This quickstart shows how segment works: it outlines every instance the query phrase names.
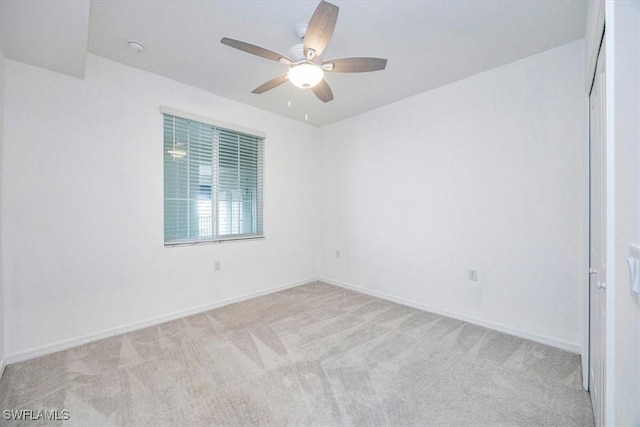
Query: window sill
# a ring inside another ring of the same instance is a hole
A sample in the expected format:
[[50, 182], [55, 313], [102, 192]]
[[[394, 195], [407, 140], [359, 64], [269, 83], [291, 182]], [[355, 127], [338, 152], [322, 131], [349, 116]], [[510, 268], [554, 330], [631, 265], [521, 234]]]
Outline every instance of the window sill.
[[264, 240], [267, 238], [263, 235], [259, 236], [244, 236], [246, 237], [239, 236], [226, 238], [222, 238], [218, 240], [204, 241], [195, 241], [177, 242], [173, 242], [165, 243], [163, 247], [167, 248], [206, 245], [245, 241]]

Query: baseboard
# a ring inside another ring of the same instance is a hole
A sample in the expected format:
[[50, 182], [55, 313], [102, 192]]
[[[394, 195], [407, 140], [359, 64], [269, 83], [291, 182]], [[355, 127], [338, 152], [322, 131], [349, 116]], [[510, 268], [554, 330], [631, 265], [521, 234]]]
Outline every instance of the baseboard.
[[425, 311], [448, 317], [453, 318], [525, 339], [558, 348], [572, 353], [581, 354], [581, 346], [577, 343], [562, 340], [544, 335], [515, 328], [505, 325], [472, 317], [466, 315], [445, 310], [381, 292], [372, 290], [344, 282], [335, 280], [325, 277], [319, 277], [317, 280], [333, 285], [352, 290], [372, 296]]
[[239, 296], [200, 306], [168, 314], [74, 338], [62, 340], [11, 354], [0, 360], [0, 379], [7, 365], [31, 359], [82, 345], [91, 342], [160, 324], [180, 318], [200, 313], [250, 299], [295, 287], [319, 280], [329, 284], [352, 290], [397, 303], [470, 323], [562, 349], [574, 353], [580, 354], [581, 348], [578, 344], [531, 332], [445, 310], [392, 295], [324, 277], [319, 277], [295, 281], [256, 292]]
[[5, 358], [1, 358], [3, 359], [0, 359], [0, 379], [1, 379], [3, 375], [7, 364]]
[[288, 283], [252, 293], [230, 298], [216, 302], [151, 318], [141, 321], [108, 329], [94, 333], [78, 337], [63, 340], [29, 349], [11, 354], [2, 360], [2, 368], [7, 365], [24, 361], [71, 348], [91, 342], [160, 324], [180, 318], [200, 313], [228, 305], [295, 287], [316, 281], [318, 278], [309, 278]]

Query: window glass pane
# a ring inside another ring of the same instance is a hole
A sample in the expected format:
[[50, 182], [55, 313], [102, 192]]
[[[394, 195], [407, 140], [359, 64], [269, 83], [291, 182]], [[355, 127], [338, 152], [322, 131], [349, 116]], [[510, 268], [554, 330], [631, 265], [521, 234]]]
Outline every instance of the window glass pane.
[[173, 242], [187, 240], [200, 240], [213, 237], [213, 218], [211, 209], [212, 163], [212, 130], [210, 125], [200, 123], [172, 116], [165, 116], [164, 136], [165, 192], [165, 242]]
[[221, 236], [259, 234], [262, 230], [258, 226], [258, 200], [261, 196], [261, 183], [258, 175], [261, 170], [258, 166], [258, 147], [262, 140], [252, 136], [222, 131], [219, 134], [219, 163], [220, 167], [219, 174], [219, 196], [218, 201], [219, 223], [219, 232]]
[[214, 240], [245, 236], [262, 236], [262, 159], [263, 139], [253, 136], [170, 115], [164, 115], [164, 179], [165, 201], [165, 243], [173, 243]]

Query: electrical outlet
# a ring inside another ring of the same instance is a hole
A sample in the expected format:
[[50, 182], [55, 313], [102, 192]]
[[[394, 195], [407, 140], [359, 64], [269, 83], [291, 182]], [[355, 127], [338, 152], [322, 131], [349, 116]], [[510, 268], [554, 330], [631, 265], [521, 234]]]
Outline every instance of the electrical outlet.
[[214, 271], [220, 271], [221, 269], [221, 262], [219, 261], [215, 261], [214, 266]]
[[472, 281], [478, 281], [478, 270], [473, 269], [469, 269], [471, 270], [468, 270], [468, 279]]

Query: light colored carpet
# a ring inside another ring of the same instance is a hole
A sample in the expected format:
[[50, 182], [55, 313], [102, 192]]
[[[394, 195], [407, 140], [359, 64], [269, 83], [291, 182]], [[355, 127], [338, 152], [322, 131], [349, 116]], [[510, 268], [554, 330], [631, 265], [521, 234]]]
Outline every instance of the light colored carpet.
[[[580, 357], [551, 347], [321, 283], [314, 283], [93, 343], [7, 367], [0, 384], [0, 409], [49, 409], [68, 410], [70, 419], [57, 425], [181, 426], [212, 425], [318, 426], [489, 425], [559, 425], [592, 426], [594, 421], [588, 394], [581, 389]], [[23, 425], [5, 421], [0, 412], [0, 424]], [[42, 421], [26, 425], [46, 425]]]

